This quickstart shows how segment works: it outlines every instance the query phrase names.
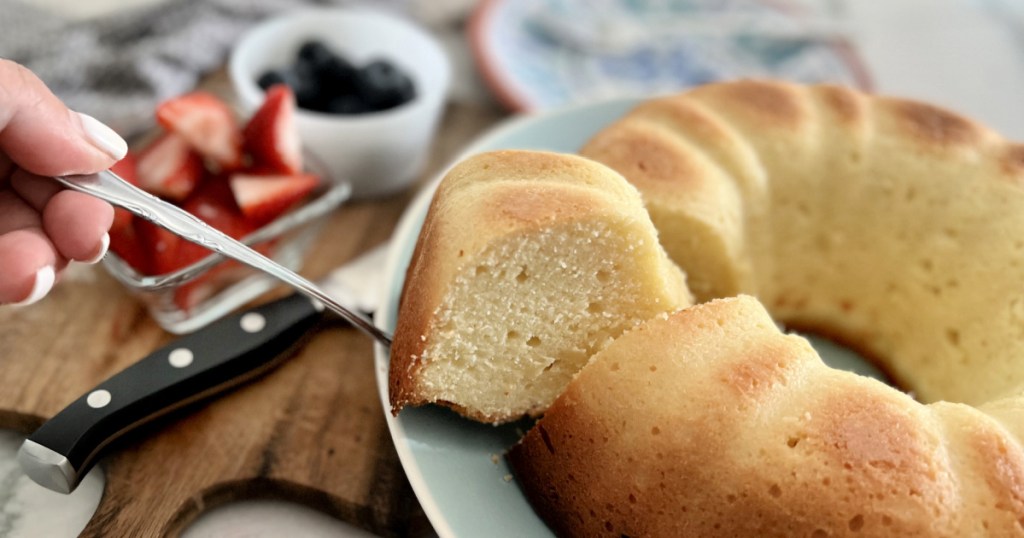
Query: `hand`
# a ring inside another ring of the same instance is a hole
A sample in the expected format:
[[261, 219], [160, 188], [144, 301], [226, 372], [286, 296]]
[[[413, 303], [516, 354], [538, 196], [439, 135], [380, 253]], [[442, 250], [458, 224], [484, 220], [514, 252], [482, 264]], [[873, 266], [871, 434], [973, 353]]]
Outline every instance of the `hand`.
[[84, 194], [62, 189], [50, 176], [92, 173], [108, 168], [126, 155], [126, 142], [108, 127], [88, 116], [71, 111], [31, 72], [18, 64], [0, 59], [0, 303], [31, 304], [45, 296], [69, 261], [93, 263], [101, 259], [109, 244], [108, 232], [113, 218], [113, 209], [109, 204]]

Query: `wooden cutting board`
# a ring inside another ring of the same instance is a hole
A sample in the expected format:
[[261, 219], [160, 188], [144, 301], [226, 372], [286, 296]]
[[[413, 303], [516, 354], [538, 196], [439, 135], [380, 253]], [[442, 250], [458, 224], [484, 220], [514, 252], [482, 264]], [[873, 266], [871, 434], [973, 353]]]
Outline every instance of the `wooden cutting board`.
[[[382, 536], [410, 536], [431, 532], [404, 476], [388, 432], [375, 383], [371, 339], [339, 322], [326, 322], [294, 357], [269, 374], [224, 395], [152, 425], [116, 444], [114, 452], [102, 461], [107, 481], [103, 497], [83, 536], [175, 536], [204, 511], [236, 499], [273, 498], [301, 502]], [[0, 417], [0, 427], [28, 433], [98, 383], [173, 339], [150, 319], [143, 306], [98, 266], [76, 266], [44, 301], [24, 309], [0, 308]], [[333, 215], [301, 273], [314, 279], [388, 238], [413, 193], [409, 192], [380, 200], [352, 203]], [[448, 108], [422, 182], [440, 172], [468, 141], [502, 116], [495, 108], [463, 105]]]

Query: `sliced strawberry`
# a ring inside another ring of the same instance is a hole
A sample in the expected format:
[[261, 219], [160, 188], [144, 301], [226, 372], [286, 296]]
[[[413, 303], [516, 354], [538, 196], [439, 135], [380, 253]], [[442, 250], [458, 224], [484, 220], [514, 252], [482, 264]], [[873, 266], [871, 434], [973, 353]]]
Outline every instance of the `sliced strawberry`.
[[133, 228], [141, 250], [147, 254], [149, 273], [158, 275], [172, 272], [182, 267], [177, 263], [178, 249], [183, 242], [180, 237], [165, 229], [141, 218], [135, 218], [133, 222]]
[[[138, 185], [136, 156], [132, 152], [128, 152], [124, 158], [116, 163], [111, 167], [111, 171], [132, 185]], [[132, 214], [126, 210], [119, 208], [115, 208], [114, 220], [111, 226], [111, 236], [113, 245], [113, 236], [118, 232], [131, 227]]]
[[[182, 208], [194, 215], [213, 227], [233, 238], [240, 239], [252, 232], [256, 228], [245, 217], [236, 204], [227, 182], [218, 176], [205, 182], [198, 190], [183, 203]], [[202, 259], [211, 254], [209, 250], [188, 241], [182, 243], [178, 250], [177, 261], [180, 267], [184, 267]]]
[[191, 145], [200, 154], [216, 162], [224, 169], [232, 169], [240, 166], [242, 159], [242, 136], [239, 124], [231, 108], [216, 96], [207, 92], [197, 91], [164, 101], [157, 107], [156, 116], [159, 123], [168, 130], [179, 135]]
[[127, 217], [127, 221], [124, 225], [112, 227], [109, 233], [110, 237], [109, 249], [139, 273], [145, 275], [152, 274], [149, 257], [146, 251], [140, 243], [134, 227], [133, 222], [137, 217], [125, 211], [124, 213]]
[[173, 299], [176, 306], [184, 311], [189, 312], [204, 301], [219, 292], [224, 288], [236, 282], [242, 277], [241, 273], [247, 268], [232, 260], [228, 260], [213, 267], [208, 271], [187, 282], [180, 285], [174, 290]]
[[309, 174], [271, 176], [244, 174], [233, 174], [229, 181], [234, 198], [242, 212], [254, 225], [259, 226], [272, 220], [308, 196], [319, 185], [319, 177]]
[[295, 121], [295, 98], [290, 86], [279, 84], [268, 89], [265, 100], [246, 125], [243, 132], [245, 150], [251, 157], [254, 165], [276, 173], [293, 174], [301, 172], [303, 166], [300, 139]]
[[[244, 216], [236, 204], [226, 179], [222, 177], [213, 177], [203, 183], [184, 203], [182, 207], [215, 228], [236, 239], [241, 239], [256, 229]], [[237, 279], [235, 274], [242, 266], [231, 260], [225, 260], [194, 279], [178, 287], [174, 293], [174, 302], [181, 310], [190, 311], [203, 301]], [[198, 245], [185, 241], [178, 247], [177, 262], [180, 267], [185, 267], [210, 255], [210, 251]]]
[[140, 153], [137, 160], [137, 174], [140, 187], [152, 194], [174, 201], [180, 201], [186, 198], [196, 186], [205, 172], [202, 159], [183, 138], [173, 133], [165, 133]]
[[128, 151], [124, 158], [114, 164], [110, 170], [129, 183], [133, 185], [138, 185], [137, 166], [137, 158], [134, 152]]
[[190, 312], [205, 300], [215, 294], [220, 288], [214, 280], [214, 275], [205, 273], [198, 276], [194, 279], [182, 284], [175, 289], [173, 295], [174, 304], [181, 310], [185, 312]]

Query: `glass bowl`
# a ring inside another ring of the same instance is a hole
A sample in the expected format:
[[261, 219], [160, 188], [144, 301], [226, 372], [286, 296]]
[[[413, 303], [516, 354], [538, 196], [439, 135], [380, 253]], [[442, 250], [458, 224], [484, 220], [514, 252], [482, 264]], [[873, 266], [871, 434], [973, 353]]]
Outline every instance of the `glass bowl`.
[[[274, 287], [279, 282], [272, 277], [215, 253], [173, 272], [157, 275], [142, 275], [115, 253], [110, 250], [103, 259], [103, 265], [109, 273], [145, 304], [149, 312], [160, 326], [171, 333], [182, 334], [194, 331], [219, 318]], [[310, 248], [318, 236], [329, 215], [351, 196], [352, 188], [348, 182], [325, 181], [323, 185], [303, 204], [241, 239], [242, 243], [254, 248], [291, 270], [299, 270]]]

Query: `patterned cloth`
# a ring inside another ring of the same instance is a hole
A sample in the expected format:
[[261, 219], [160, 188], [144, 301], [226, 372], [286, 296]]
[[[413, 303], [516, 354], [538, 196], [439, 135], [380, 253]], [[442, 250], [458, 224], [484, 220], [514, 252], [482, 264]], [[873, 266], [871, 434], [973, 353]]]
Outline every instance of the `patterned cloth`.
[[232, 45], [246, 29], [270, 15], [298, 8], [322, 5], [352, 4], [346, 0], [170, 0], [110, 16], [83, 20], [67, 19], [14, 0], [0, 0], [0, 57], [18, 62], [30, 68], [71, 108], [93, 115], [126, 137], [137, 135], [153, 126], [153, 110], [158, 101], [192, 90], [203, 75], [221, 67], [226, 61]]

